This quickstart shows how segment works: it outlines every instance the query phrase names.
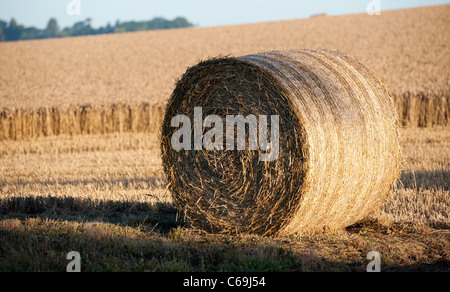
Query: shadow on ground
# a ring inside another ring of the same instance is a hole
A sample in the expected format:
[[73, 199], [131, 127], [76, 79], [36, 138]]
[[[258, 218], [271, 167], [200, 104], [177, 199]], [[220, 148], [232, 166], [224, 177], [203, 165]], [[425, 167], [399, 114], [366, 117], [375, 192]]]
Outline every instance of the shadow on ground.
[[46, 218], [54, 220], [90, 222], [95, 221], [117, 224], [133, 227], [144, 224], [156, 227], [159, 231], [164, 233], [175, 227], [185, 225], [174, 204], [158, 202], [152, 203], [128, 201], [98, 200], [69, 197], [39, 196], [37, 197], [25, 196], [10, 196], [6, 198], [0, 198], [0, 213], [1, 217], [24, 219], [32, 217], [42, 218]]
[[[182, 271], [186, 272], [209, 271], [348, 271], [365, 272], [369, 261], [366, 257], [368, 252], [374, 249], [380, 252], [382, 257], [381, 272], [409, 271], [449, 271], [450, 264], [448, 254], [448, 230], [436, 230], [418, 232], [413, 228], [393, 225], [380, 227], [373, 223], [358, 225], [346, 230], [344, 235], [294, 238], [267, 238], [251, 235], [230, 236], [206, 233], [189, 228], [173, 203], [100, 200], [70, 197], [8, 195], [0, 199], [0, 271], [64, 271], [67, 264], [66, 253], [73, 250], [82, 253], [83, 271]], [[450, 172], [435, 173], [415, 172], [415, 187], [449, 187], [443, 182]], [[411, 186], [411, 178], [405, 173], [402, 178], [407, 186]], [[132, 183], [138, 180], [108, 181], [104, 183]], [[69, 181], [61, 183], [73, 184], [89, 183], [90, 181]], [[436, 177], [435, 184], [421, 182]], [[158, 181], [145, 179], [149, 183]], [[98, 222], [99, 224], [80, 224]]]
[[450, 190], [450, 170], [439, 170], [437, 171], [414, 171], [402, 173], [400, 177], [401, 183], [405, 188], [416, 189], [437, 189]]
[[[0, 271], [65, 271], [68, 261], [66, 256], [69, 251], [80, 252], [82, 271], [112, 272], [125, 271], [139, 272], [144, 271], [171, 272], [292, 272], [321, 272], [325, 271], [350, 272], [366, 272], [369, 261], [366, 257], [368, 252], [373, 248], [381, 252], [381, 272], [416, 271], [449, 271], [450, 262], [444, 257], [439, 258], [435, 255], [428, 254], [433, 258], [432, 263], [417, 260], [413, 263], [399, 263], [403, 259], [414, 255], [409, 251], [404, 251], [399, 256], [390, 252], [392, 245], [374, 246], [372, 242], [374, 238], [370, 232], [362, 234], [362, 227], [354, 228], [352, 239], [335, 237], [323, 238], [266, 238], [249, 235], [230, 236], [207, 234], [187, 228], [174, 227], [167, 233], [155, 232], [151, 230], [111, 224], [80, 224], [74, 220], [73, 224], [43, 219], [5, 219], [0, 221]], [[442, 249], [435, 251], [442, 255]], [[168, 210], [160, 209], [163, 213]], [[355, 245], [355, 241], [362, 242]], [[131, 206], [120, 206], [127, 208]]]

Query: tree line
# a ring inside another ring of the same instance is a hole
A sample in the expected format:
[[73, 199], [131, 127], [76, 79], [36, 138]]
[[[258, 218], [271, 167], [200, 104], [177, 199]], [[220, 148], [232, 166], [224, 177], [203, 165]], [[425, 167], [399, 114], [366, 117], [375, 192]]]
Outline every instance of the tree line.
[[185, 17], [178, 17], [172, 20], [168, 20], [164, 18], [158, 17], [148, 21], [134, 21], [122, 22], [118, 21], [112, 26], [109, 22], [106, 26], [95, 29], [91, 25], [91, 18], [75, 23], [72, 27], [60, 28], [56, 19], [51, 17], [45, 29], [39, 29], [35, 27], [26, 27], [17, 23], [17, 22], [13, 17], [8, 23], [0, 19], [0, 42], [5, 41], [12, 41], [38, 39], [55, 38], [59, 37], [80, 36], [116, 33], [152, 30], [190, 27], [194, 26]]

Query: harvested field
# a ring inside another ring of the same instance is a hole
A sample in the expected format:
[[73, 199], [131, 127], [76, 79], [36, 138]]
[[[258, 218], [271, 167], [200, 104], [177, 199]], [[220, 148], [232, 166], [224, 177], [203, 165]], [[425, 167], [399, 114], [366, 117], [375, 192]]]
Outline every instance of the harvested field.
[[403, 150], [405, 168], [397, 191], [390, 196], [380, 211], [374, 213], [365, 221], [335, 234], [298, 237], [262, 237], [242, 234], [237, 236], [211, 235], [190, 229], [176, 210], [172, 197], [166, 186], [157, 137], [141, 134], [64, 136], [1, 142], [0, 166], [0, 271], [64, 271], [67, 264], [66, 255], [70, 250], [78, 250], [82, 255], [83, 271], [365, 271], [367, 252], [377, 250], [382, 256], [382, 271], [447, 271], [450, 263], [450, 164], [450, 137], [448, 128], [419, 129], [411, 128], [400, 130], [400, 144]]
[[[327, 17], [213, 28], [194, 28], [166, 31], [141, 32], [133, 33], [10, 43], [1, 43], [0, 70], [0, 139], [44, 135], [77, 133], [81, 122], [73, 125], [74, 129], [62, 127], [60, 131], [47, 129], [57, 123], [58, 114], [48, 116], [47, 112], [67, 113], [69, 121], [73, 112], [81, 113], [85, 107], [100, 108], [98, 115], [110, 112], [111, 107], [126, 104], [142, 110], [138, 115], [146, 115], [146, 105], [167, 101], [174, 87], [174, 82], [186, 69], [202, 60], [221, 55], [239, 56], [266, 51], [311, 48], [335, 49], [352, 55], [377, 73], [396, 101], [402, 125], [420, 127], [448, 124], [450, 113], [450, 80], [448, 70], [450, 63], [449, 48], [450, 44], [449, 19], [450, 5], [384, 12], [380, 17], [371, 17], [365, 14]], [[31, 133], [19, 125], [27, 123], [29, 115], [36, 116], [38, 120], [44, 120], [43, 126]], [[127, 124], [119, 127], [128, 131], [153, 131], [153, 127], [147, 127], [144, 120], [139, 120], [136, 126]], [[120, 131], [115, 127], [108, 127], [102, 131]], [[85, 128], [97, 128], [88, 121]], [[22, 115], [23, 110], [31, 110], [32, 114]], [[64, 110], [78, 105], [77, 110]], [[161, 117], [151, 117], [152, 120], [160, 121]]]
[[[68, 251], [80, 251], [83, 271], [366, 271], [368, 251], [381, 253], [381, 271], [450, 271], [450, 170], [449, 87], [450, 5], [397, 11], [383, 11], [382, 16], [348, 15], [225, 27], [186, 29], [7, 43], [0, 43], [0, 170], [0, 271], [66, 271]], [[250, 234], [227, 235], [209, 234], [191, 228], [177, 208], [167, 184], [160, 152], [159, 132], [165, 105], [178, 79], [187, 68], [203, 60], [220, 55], [240, 56], [266, 51], [302, 48], [336, 49], [354, 56], [376, 72], [394, 98], [401, 124], [399, 139], [402, 155], [402, 170], [397, 187], [380, 209], [373, 212], [360, 222], [335, 233], [306, 236], [288, 235], [263, 237]]]

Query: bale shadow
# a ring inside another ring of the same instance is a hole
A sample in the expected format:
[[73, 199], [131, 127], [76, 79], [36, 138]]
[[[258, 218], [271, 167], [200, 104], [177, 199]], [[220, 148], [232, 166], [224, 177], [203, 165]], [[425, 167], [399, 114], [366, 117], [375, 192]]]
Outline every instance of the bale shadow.
[[[78, 251], [82, 256], [82, 272], [142, 272], [146, 271], [167, 272], [366, 272], [369, 261], [364, 251], [355, 249], [349, 259], [345, 259], [346, 247], [341, 243], [343, 255], [324, 258], [322, 253], [310, 252], [321, 246], [314, 246], [315, 240], [299, 245], [297, 251], [281, 247], [279, 243], [265, 240], [259, 240], [255, 237], [241, 238], [222, 236], [204, 236], [192, 234], [187, 236], [173, 234], [164, 240], [160, 237], [146, 237], [143, 241], [121, 236], [103, 237], [91, 232], [75, 233], [68, 231], [62, 232], [56, 228], [52, 231], [51, 225], [46, 228], [36, 228], [30, 232], [29, 228], [20, 228], [0, 229], [0, 238], [4, 245], [0, 253], [0, 271], [64, 271], [68, 262], [65, 256], [70, 250]], [[387, 265], [381, 262], [381, 272], [438, 272], [449, 271], [449, 261], [445, 259], [436, 259], [433, 263], [419, 262], [408, 264], [391, 263]], [[336, 250], [336, 241], [328, 243]], [[286, 283], [293, 280], [289, 277], [281, 282]]]
[[53, 220], [84, 222], [99, 222], [110, 223], [133, 227], [139, 226], [163, 233], [169, 232], [172, 228], [185, 225], [184, 220], [178, 211], [174, 203], [162, 202], [150, 203], [146, 202], [126, 201], [98, 200], [87, 198], [65, 197], [56, 197], [48, 195], [49, 196], [10, 196], [6, 198], [0, 198], [0, 215], [2, 219], [13, 218], [21, 219], [30, 218], [43, 218]]
[[401, 184], [406, 189], [437, 189], [450, 190], [450, 170], [438, 170], [436, 171], [413, 171], [402, 173], [400, 178]]

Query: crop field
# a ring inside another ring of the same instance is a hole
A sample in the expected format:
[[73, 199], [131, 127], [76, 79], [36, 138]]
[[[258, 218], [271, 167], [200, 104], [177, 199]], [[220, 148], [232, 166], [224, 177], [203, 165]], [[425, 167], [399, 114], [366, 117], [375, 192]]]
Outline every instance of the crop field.
[[[4, 43], [0, 43], [0, 192], [0, 271], [65, 271], [68, 261], [65, 256], [71, 251], [81, 252], [82, 271], [366, 271], [368, 253], [375, 250], [381, 254], [381, 271], [449, 271], [450, 261], [450, 36], [449, 5], [383, 12], [379, 17], [362, 14], [339, 16], [321, 16], [308, 19], [221, 27], [183, 29]], [[402, 154], [402, 174], [394, 190], [382, 207], [362, 222], [331, 234], [297, 235], [276, 237], [247, 234], [232, 235], [212, 234], [191, 228], [177, 208], [167, 187], [161, 159], [159, 134], [165, 106], [176, 82], [187, 68], [203, 60], [220, 55], [238, 56], [265, 51], [321, 47], [340, 50], [356, 57], [376, 73], [394, 98], [400, 125], [399, 135]]]

